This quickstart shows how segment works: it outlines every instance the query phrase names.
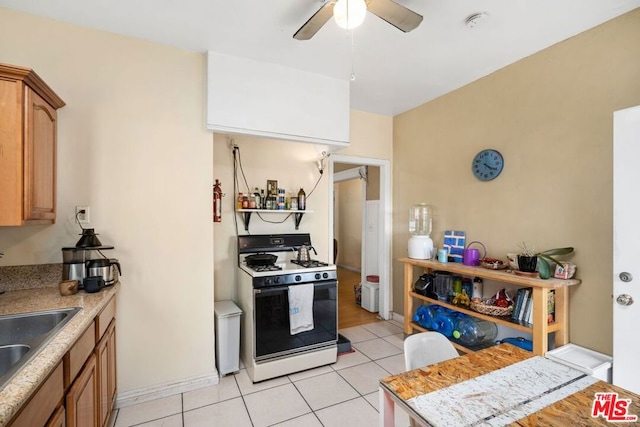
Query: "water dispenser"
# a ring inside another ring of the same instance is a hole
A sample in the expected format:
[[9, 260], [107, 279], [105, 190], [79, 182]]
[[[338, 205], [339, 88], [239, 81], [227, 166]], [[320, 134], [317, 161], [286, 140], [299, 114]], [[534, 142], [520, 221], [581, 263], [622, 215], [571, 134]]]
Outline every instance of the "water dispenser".
[[433, 242], [430, 236], [432, 229], [432, 207], [424, 203], [411, 206], [409, 216], [409, 231], [411, 235], [408, 244], [408, 257], [415, 259], [431, 259], [433, 254], [434, 248]]

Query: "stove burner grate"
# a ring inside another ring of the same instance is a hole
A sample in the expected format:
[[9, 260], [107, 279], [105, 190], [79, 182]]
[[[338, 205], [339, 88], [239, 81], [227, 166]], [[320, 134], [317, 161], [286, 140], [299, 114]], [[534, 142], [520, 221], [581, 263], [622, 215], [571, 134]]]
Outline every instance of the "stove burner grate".
[[292, 260], [291, 262], [305, 268], [313, 268], [324, 267], [328, 266], [328, 264], [320, 261], [314, 260], [303, 261], [299, 260]]
[[274, 264], [271, 264], [267, 265], [258, 265], [248, 266], [248, 267], [257, 272], [279, 271], [282, 270], [282, 267]]

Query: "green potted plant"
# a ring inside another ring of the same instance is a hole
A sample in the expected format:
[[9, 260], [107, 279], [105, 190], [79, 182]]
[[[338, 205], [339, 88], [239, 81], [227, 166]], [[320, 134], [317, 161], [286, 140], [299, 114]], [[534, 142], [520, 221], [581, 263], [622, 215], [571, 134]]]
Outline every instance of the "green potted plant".
[[518, 264], [521, 271], [535, 272], [537, 267], [540, 279], [546, 279], [550, 278], [552, 274], [551, 269], [550, 262], [557, 264], [562, 264], [556, 257], [560, 255], [566, 255], [572, 253], [575, 249], [572, 247], [555, 248], [536, 253], [535, 248], [527, 246], [524, 241], [520, 247], [523, 249], [520, 256], [518, 254]]

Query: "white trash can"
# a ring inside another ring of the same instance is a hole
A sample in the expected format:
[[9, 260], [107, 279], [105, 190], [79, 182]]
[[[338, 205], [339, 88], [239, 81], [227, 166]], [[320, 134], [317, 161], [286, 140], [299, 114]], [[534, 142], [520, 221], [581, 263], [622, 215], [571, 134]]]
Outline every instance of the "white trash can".
[[242, 311], [233, 301], [228, 300], [224, 301], [216, 301], [214, 304], [216, 341], [216, 366], [220, 376], [239, 371], [240, 324]]
[[547, 352], [544, 356], [550, 359], [581, 371], [587, 374], [606, 382], [611, 383], [612, 379], [612, 365], [613, 361], [612, 357], [574, 344], [568, 344]]
[[379, 277], [376, 275], [370, 275], [366, 277], [367, 281], [362, 286], [362, 300], [361, 307], [371, 312], [379, 312]]

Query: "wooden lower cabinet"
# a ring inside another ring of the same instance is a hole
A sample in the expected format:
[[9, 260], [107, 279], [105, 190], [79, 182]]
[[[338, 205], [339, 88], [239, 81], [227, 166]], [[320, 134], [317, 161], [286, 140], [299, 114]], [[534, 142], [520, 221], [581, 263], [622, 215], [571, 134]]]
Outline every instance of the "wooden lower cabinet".
[[99, 394], [99, 426], [105, 426], [109, 419], [113, 406], [116, 390], [115, 331], [115, 320], [113, 320], [100, 341], [96, 348]]
[[61, 403], [64, 395], [63, 378], [63, 364], [59, 363], [50, 376], [42, 384], [30, 400], [23, 408], [19, 414], [15, 417], [9, 425], [12, 427], [29, 427], [49, 425], [47, 422], [52, 414]]
[[61, 405], [55, 412], [52, 416], [49, 421], [46, 425], [46, 427], [66, 427], [66, 416], [65, 407]]
[[99, 405], [98, 374], [96, 361], [96, 357], [93, 353], [87, 361], [84, 367], [70, 388], [66, 396], [66, 415], [67, 427], [99, 427], [98, 414], [99, 416]]
[[113, 407], [117, 388], [116, 381], [116, 339], [115, 316], [115, 296], [96, 317], [79, 337], [54, 370], [7, 426], [16, 427], [104, 427], [108, 424]]

